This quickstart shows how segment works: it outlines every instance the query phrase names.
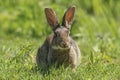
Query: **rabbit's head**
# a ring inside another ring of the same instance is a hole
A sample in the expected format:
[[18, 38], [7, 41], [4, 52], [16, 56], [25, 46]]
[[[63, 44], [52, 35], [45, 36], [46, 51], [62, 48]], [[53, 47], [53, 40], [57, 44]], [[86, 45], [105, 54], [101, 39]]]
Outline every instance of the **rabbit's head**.
[[52, 46], [54, 46], [54, 48], [61, 49], [69, 49], [70, 47], [70, 35], [69, 37], [71, 25], [72, 24], [75, 11], [75, 7], [73, 6], [69, 8], [68, 8], [63, 17], [62, 25], [59, 24], [58, 20], [54, 11], [50, 8], [45, 8], [45, 14], [48, 22], [52, 29], [54, 33], [54, 36], [52, 42]]

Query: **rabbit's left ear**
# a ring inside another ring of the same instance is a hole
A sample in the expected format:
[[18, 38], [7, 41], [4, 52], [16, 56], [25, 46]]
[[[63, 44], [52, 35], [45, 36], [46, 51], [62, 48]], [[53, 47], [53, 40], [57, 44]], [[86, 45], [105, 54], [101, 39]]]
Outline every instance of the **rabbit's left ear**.
[[68, 8], [63, 17], [62, 26], [64, 26], [68, 28], [70, 28], [71, 24], [72, 24], [75, 12], [75, 6], [70, 6], [72, 7]]

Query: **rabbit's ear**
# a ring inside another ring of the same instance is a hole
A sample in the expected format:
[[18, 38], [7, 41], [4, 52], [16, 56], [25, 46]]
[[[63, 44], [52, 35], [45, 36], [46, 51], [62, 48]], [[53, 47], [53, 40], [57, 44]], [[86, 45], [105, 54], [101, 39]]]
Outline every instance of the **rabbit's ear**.
[[73, 7], [68, 8], [63, 17], [62, 27], [63, 26], [64, 26], [68, 28], [70, 28], [71, 24], [72, 24], [75, 11], [75, 6], [71, 6]]
[[53, 28], [55, 28], [59, 25], [57, 17], [54, 11], [50, 8], [45, 8], [45, 13], [47, 20], [47, 21], [53, 30], [55, 29]]

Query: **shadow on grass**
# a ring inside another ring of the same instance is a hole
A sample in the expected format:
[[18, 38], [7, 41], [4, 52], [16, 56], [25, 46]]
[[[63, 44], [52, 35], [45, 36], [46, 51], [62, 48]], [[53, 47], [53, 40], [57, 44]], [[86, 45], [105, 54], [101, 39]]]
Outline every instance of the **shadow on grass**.
[[72, 71], [71, 67], [69, 66], [67, 67], [63, 65], [59, 66], [61, 65], [54, 65], [47, 67], [38, 67], [37, 65], [35, 66], [31, 69], [33, 73], [38, 74], [42, 74], [44, 76], [48, 76], [54, 72], [58, 72], [62, 70], [63, 71], [71, 70]]
[[48, 67], [40, 68], [42, 67], [35, 66], [33, 67], [31, 68], [33, 69], [31, 69], [33, 73], [38, 73], [43, 75], [43, 76], [51, 74], [50, 73], [50, 71]]

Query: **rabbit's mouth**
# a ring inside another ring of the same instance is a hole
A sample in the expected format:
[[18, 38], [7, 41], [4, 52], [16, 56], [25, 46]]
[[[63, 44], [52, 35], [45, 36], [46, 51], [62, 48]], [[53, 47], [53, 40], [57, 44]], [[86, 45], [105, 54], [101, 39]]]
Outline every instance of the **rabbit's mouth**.
[[52, 49], [59, 50], [69, 50], [70, 48], [70, 46], [66, 47], [63, 47], [54, 45], [53, 47], [52, 45]]

